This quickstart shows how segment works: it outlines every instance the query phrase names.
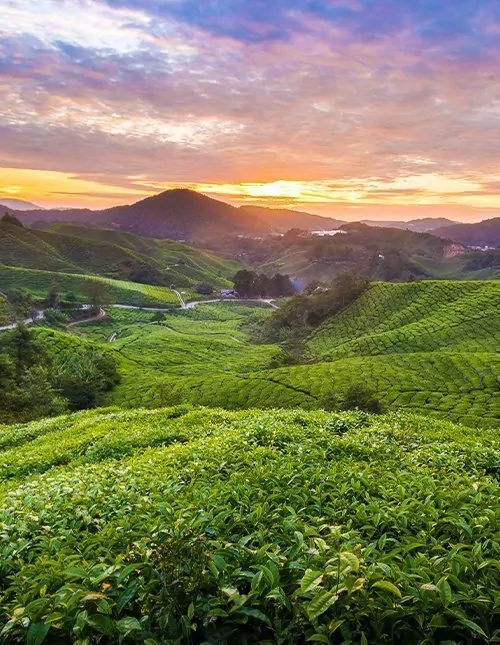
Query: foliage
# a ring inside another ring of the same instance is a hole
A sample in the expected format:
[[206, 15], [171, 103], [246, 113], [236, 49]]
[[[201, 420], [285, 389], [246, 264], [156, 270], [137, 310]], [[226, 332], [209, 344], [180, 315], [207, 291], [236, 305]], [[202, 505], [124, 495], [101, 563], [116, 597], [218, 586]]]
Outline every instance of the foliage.
[[295, 291], [291, 278], [287, 275], [276, 274], [272, 277], [269, 277], [264, 274], [260, 274], [244, 269], [237, 272], [233, 278], [234, 288], [236, 292], [239, 296], [244, 298], [249, 297], [284, 297], [293, 295]]
[[200, 282], [195, 286], [195, 290], [197, 294], [204, 295], [210, 295], [214, 293], [214, 287], [210, 284], [206, 282]]
[[59, 338], [65, 338], [69, 335], [46, 330], [32, 331], [20, 323], [16, 329], [3, 336], [0, 348], [0, 422], [26, 421], [31, 419], [58, 414], [68, 409], [77, 410], [96, 406], [104, 394], [112, 389], [119, 381], [116, 361], [113, 356], [87, 344], [79, 345], [66, 342], [60, 346], [55, 341]]
[[498, 494], [498, 437], [495, 431], [481, 432], [405, 414], [371, 417], [362, 413], [329, 414], [325, 412], [188, 410], [185, 406], [166, 410], [88, 412], [5, 429], [0, 437], [1, 523], [0, 572], [4, 581], [1, 607], [2, 639], [9, 643], [126, 642], [157, 643], [299, 643], [304, 642], [422, 644], [495, 642], [498, 638]]
[[365, 291], [369, 288], [369, 284], [365, 279], [353, 274], [342, 274], [335, 279], [328, 289], [319, 293], [314, 293], [310, 295], [298, 294], [288, 301], [267, 320], [264, 326], [255, 329], [255, 340], [262, 342], [278, 342], [291, 333], [295, 336], [304, 338], [316, 327], [328, 318], [334, 316], [354, 301]]
[[372, 389], [360, 383], [355, 383], [350, 386], [344, 394], [341, 400], [341, 409], [346, 410], [356, 410], [356, 409], [373, 413], [381, 413], [383, 410], [383, 405]]
[[111, 298], [106, 284], [99, 280], [87, 279], [82, 286], [82, 290], [87, 298], [87, 300], [90, 305], [93, 312], [99, 311], [102, 306], [105, 305], [110, 304]]
[[15, 226], [20, 228], [24, 228], [22, 222], [14, 215], [12, 213], [6, 212], [0, 220], [0, 222], [2, 222], [9, 225]]
[[32, 294], [28, 290], [21, 288], [13, 288], [6, 290], [7, 301], [10, 309], [16, 318], [25, 318], [31, 314], [35, 307], [35, 302]]

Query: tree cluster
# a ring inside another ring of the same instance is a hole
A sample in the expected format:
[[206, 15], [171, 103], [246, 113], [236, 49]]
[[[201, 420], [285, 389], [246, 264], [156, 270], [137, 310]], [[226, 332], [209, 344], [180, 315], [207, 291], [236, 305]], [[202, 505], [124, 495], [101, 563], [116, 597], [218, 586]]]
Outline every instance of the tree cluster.
[[54, 359], [50, 357], [35, 333], [21, 323], [15, 330], [4, 335], [0, 349], [0, 423], [21, 422], [65, 412], [94, 407], [99, 404], [103, 394], [113, 388], [119, 381], [116, 360], [110, 355], [99, 351], [91, 347], [75, 348], [68, 346], [59, 347]]
[[271, 316], [258, 328], [256, 340], [267, 342], [281, 342], [292, 337], [305, 337], [313, 328], [318, 326], [325, 320], [341, 311], [359, 297], [363, 292], [367, 290], [370, 284], [366, 279], [351, 273], [339, 275], [324, 292], [316, 294], [306, 295], [306, 293], [298, 294], [293, 297]]
[[285, 275], [277, 274], [271, 277], [248, 270], [241, 270], [236, 273], [232, 280], [234, 284], [234, 289], [239, 296], [243, 298], [252, 297], [268, 297], [273, 298], [290, 296], [294, 294], [295, 288], [289, 275]]

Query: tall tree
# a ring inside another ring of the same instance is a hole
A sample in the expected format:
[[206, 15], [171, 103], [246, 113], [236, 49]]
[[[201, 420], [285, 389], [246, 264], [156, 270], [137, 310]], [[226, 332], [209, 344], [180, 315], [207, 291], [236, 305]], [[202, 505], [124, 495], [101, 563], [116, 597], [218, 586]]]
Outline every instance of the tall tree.
[[101, 281], [93, 279], [87, 279], [82, 286], [82, 290], [87, 297], [93, 313], [98, 312], [103, 305], [110, 304], [111, 299], [107, 285]]

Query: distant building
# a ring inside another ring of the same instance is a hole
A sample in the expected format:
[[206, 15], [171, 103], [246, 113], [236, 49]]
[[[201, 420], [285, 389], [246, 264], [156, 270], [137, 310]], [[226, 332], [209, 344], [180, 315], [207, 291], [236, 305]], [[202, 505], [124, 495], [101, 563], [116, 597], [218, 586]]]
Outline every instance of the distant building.
[[221, 297], [224, 298], [236, 298], [237, 295], [235, 291], [233, 290], [228, 290], [222, 289], [220, 292]]

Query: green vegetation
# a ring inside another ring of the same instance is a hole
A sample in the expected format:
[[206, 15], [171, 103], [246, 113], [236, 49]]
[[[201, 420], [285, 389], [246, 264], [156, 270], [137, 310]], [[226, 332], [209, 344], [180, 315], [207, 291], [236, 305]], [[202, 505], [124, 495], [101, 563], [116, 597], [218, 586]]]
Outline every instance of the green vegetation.
[[0, 437], [0, 518], [3, 540], [0, 550], [2, 639], [9, 643], [206, 643], [390, 643], [397, 645], [498, 642], [499, 484], [498, 480], [499, 446], [497, 431], [480, 432], [407, 414], [369, 417], [361, 413], [330, 414], [325, 412], [192, 410], [183, 406], [165, 410], [88, 412], [4, 429]]
[[76, 410], [95, 407], [100, 403], [102, 396], [116, 385], [119, 380], [116, 361], [110, 353], [68, 334], [50, 330], [38, 330], [34, 332], [21, 324], [14, 330], [3, 334], [0, 343], [0, 423], [18, 422], [62, 413], [68, 410]]
[[167, 287], [174, 286], [188, 289], [203, 281], [217, 288], [230, 286], [229, 278], [241, 267], [240, 263], [218, 257], [213, 253], [169, 240], [160, 240], [141, 238], [124, 232], [72, 225], [59, 225], [43, 231], [26, 229], [4, 219], [0, 224], [0, 235], [2, 242], [0, 249], [0, 264], [28, 269], [41, 269], [72, 274], [85, 274]]
[[285, 344], [285, 351], [276, 345], [251, 345], [244, 329], [268, 326], [272, 310], [238, 303], [201, 306], [191, 311], [178, 311], [167, 315], [162, 325], [153, 323], [151, 312], [111, 312], [106, 321], [79, 329], [95, 341], [106, 341], [115, 333], [119, 334], [110, 346], [120, 362], [122, 384], [106, 399], [110, 404], [160, 406], [184, 402], [235, 409], [253, 407], [299, 407], [313, 409], [326, 406], [325, 400], [341, 399], [353, 385], [362, 384], [373, 391], [382, 406], [390, 409], [407, 408], [477, 426], [498, 425], [500, 417], [500, 357], [497, 350], [500, 339], [500, 322], [497, 311], [500, 298], [500, 285], [496, 282], [424, 282], [397, 285], [375, 284], [352, 304], [319, 327], [309, 342], [294, 349]]
[[[108, 286], [109, 294], [115, 303], [139, 306], [159, 306], [178, 305], [177, 297], [170, 289], [163, 287], [87, 275], [69, 274], [58, 272], [56, 277], [61, 294], [73, 293], [80, 301], [84, 302], [86, 298], [83, 288], [86, 280], [93, 279], [104, 283]], [[23, 287], [39, 298], [45, 298], [50, 290], [54, 279], [54, 272], [4, 266], [0, 265], [0, 290], [6, 291], [12, 288]], [[195, 298], [195, 294], [188, 292], [187, 297]]]
[[499, 277], [497, 264], [485, 270], [483, 275], [478, 275], [477, 269], [471, 265], [465, 247], [427, 233], [420, 233], [392, 228], [380, 228], [357, 224], [346, 224], [335, 235], [322, 237], [299, 230], [291, 230], [283, 236], [273, 236], [257, 239], [241, 238], [221, 239], [214, 241], [213, 248], [219, 252], [230, 251], [237, 257], [256, 270], [271, 275], [276, 273], [289, 274], [302, 281], [304, 286], [314, 280], [328, 283], [341, 274], [353, 271], [371, 281], [405, 282], [410, 280], [431, 279], [482, 279]]
[[268, 276], [244, 269], [236, 273], [233, 278], [234, 288], [236, 292], [239, 296], [244, 298], [259, 297], [269, 297], [273, 298], [280, 297], [287, 297], [295, 294], [295, 289], [289, 275], [275, 274], [272, 278]]
[[334, 316], [347, 307], [369, 288], [369, 284], [367, 280], [354, 274], [346, 273], [337, 277], [327, 288], [311, 286], [311, 293], [305, 292], [297, 295], [286, 302], [267, 320], [263, 326], [256, 327], [253, 331], [254, 341], [259, 342], [278, 342], [289, 339], [304, 339], [326, 319]]

